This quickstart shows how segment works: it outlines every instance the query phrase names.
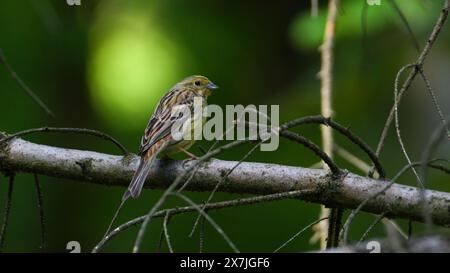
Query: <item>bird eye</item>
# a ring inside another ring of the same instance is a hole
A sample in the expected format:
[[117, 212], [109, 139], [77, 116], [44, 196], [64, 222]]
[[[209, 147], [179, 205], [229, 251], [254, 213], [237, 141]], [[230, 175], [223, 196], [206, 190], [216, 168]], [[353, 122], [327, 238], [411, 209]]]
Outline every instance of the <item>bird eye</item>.
[[201, 82], [198, 80], [193, 83], [197, 86], [200, 86]]

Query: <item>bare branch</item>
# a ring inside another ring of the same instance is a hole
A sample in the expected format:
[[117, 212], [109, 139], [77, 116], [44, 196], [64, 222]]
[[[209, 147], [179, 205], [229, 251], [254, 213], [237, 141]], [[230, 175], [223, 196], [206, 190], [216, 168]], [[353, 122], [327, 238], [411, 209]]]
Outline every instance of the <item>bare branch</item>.
[[167, 245], [170, 253], [172, 253], [174, 252], [172, 246], [168, 229], [168, 225], [170, 218], [170, 211], [167, 211], [167, 212], [164, 218], [163, 225], [163, 230]]
[[274, 253], [278, 252], [287, 245], [295, 239], [304, 232], [313, 226], [324, 220], [329, 219], [327, 218], [322, 218], [318, 219], [308, 225], [289, 238], [289, 239], [276, 249], [272, 252]]
[[[439, 104], [435, 93], [432, 87], [431, 88], [431, 83], [427, 76], [425, 74], [422, 67], [420, 67], [419, 70], [420, 74], [426, 85], [428, 91], [433, 103], [435, 109], [440, 119], [442, 124], [445, 124], [446, 122], [443, 112]], [[447, 125], [445, 128], [448, 140], [449, 138], [450, 140], [450, 131]]]
[[[332, 104], [333, 70], [333, 65], [334, 51], [333, 51], [335, 35], [338, 0], [329, 0], [328, 5], [328, 9], [323, 38], [323, 43], [320, 48], [321, 54], [321, 68], [319, 75], [321, 82], [320, 94], [321, 98], [321, 114], [325, 117], [331, 118], [333, 114]], [[315, 227], [317, 233], [317, 237], [320, 238], [320, 245], [321, 249], [331, 246], [330, 243], [333, 243], [332, 236], [330, 227], [335, 224], [329, 222], [335, 219], [329, 216], [335, 212], [323, 206], [321, 206], [320, 218], [328, 218], [324, 221], [320, 221]], [[324, 153], [332, 159], [333, 157], [333, 133], [332, 129], [326, 126], [321, 126], [322, 146]], [[326, 168], [330, 166], [329, 164], [322, 167]]]
[[0, 231], [0, 252], [2, 251], [5, 240], [5, 236], [9, 220], [9, 216], [12, 202], [12, 197], [14, 182], [14, 174], [9, 177], [8, 190], [7, 197], [6, 199], [4, 212], [3, 221]]
[[125, 155], [129, 154], [128, 150], [118, 141], [114, 138], [107, 134], [97, 130], [82, 128], [72, 128], [50, 127], [43, 127], [39, 128], [35, 128], [29, 129], [12, 134], [5, 137], [0, 137], [0, 145], [16, 137], [20, 137], [34, 133], [45, 132], [73, 133], [82, 134], [95, 136], [109, 141], [116, 145], [123, 153]]
[[11, 76], [18, 84], [27, 94], [29, 96], [45, 111], [48, 115], [53, 117], [54, 115], [52, 112], [46, 105], [31, 89], [18, 75], [14, 70], [7, 60], [1, 48], [0, 49], [0, 61], [6, 68], [9, 72]]
[[366, 240], [369, 234], [378, 223], [384, 218], [384, 214], [379, 214], [381, 215], [378, 215], [371, 225], [370, 225], [361, 237], [359, 241], [359, 243], [360, 243]]
[[171, 194], [180, 198], [183, 200], [200, 213], [214, 228], [224, 239], [230, 247], [235, 253], [239, 253], [240, 252], [233, 242], [231, 240], [229, 237], [217, 223], [199, 206], [189, 198], [186, 196], [180, 193], [176, 192]]
[[[411, 71], [398, 93], [398, 100], [400, 100], [404, 93], [411, 85], [414, 79], [418, 75], [419, 69], [423, 64], [431, 49], [443, 27], [445, 22], [447, 19], [450, 7], [450, 0], [445, 0], [444, 5], [438, 18], [428, 39], [424, 48], [417, 59], [415, 63], [415, 67]], [[388, 131], [392, 123], [394, 116], [395, 108], [395, 104], [391, 109], [382, 132], [380, 138], [376, 151], [377, 156], [379, 156], [384, 146], [385, 140], [387, 136]]]
[[395, 0], [390, 0], [389, 2], [393, 8], [399, 16], [406, 29], [417, 52], [420, 52], [420, 46], [418, 41], [405, 15], [398, 5]]
[[[310, 191], [304, 190], [299, 191], [292, 191], [260, 196], [238, 199], [219, 202], [206, 204], [205, 214], [207, 210], [212, 210], [228, 208], [239, 206], [248, 205], [285, 199], [288, 198], [295, 198], [304, 195]], [[116, 236], [123, 231], [144, 221], [147, 215], [145, 215], [140, 217], [133, 219], [123, 224], [116, 228], [112, 231], [99, 242], [94, 248], [91, 252], [98, 252], [104, 245], [107, 242]], [[160, 217], [164, 217], [168, 211], [172, 215], [190, 212], [197, 211], [198, 206], [197, 205], [193, 206], [179, 207], [161, 210], [153, 214], [154, 218]], [[161, 235], [160, 242], [164, 236], [164, 232], [162, 229]], [[205, 218], [202, 218], [204, 223]]]
[[[333, 180], [331, 174], [325, 170], [305, 168], [263, 163], [242, 162], [238, 168], [228, 176], [227, 180], [223, 182], [219, 190], [223, 192], [254, 194], [265, 194], [278, 193], [296, 190], [308, 190], [312, 192], [301, 198], [306, 201], [349, 208], [355, 208], [367, 199], [386, 187], [391, 182], [377, 180], [349, 173], [342, 177], [340, 181]], [[138, 163], [138, 157], [132, 155], [125, 157], [80, 150], [60, 148], [36, 144], [19, 139], [15, 139], [0, 147], [0, 170], [19, 173], [26, 172], [76, 180], [91, 183], [127, 187], [130, 180]], [[368, 201], [361, 210], [377, 214], [387, 213], [385, 217], [411, 219], [423, 222], [423, 217], [418, 188], [401, 185], [395, 183], [382, 194]], [[185, 189], [193, 191], [211, 191], [222, 178], [226, 171], [236, 165], [237, 161], [226, 161], [213, 159], [202, 164], [196, 175]], [[175, 178], [186, 171], [196, 161], [172, 161], [158, 160], [150, 173], [146, 187], [153, 188], [165, 189], [172, 185]], [[448, 208], [450, 201], [450, 193], [426, 190], [427, 199], [430, 203], [430, 214], [434, 223], [439, 225], [450, 226], [450, 214]]]
[[46, 223], [44, 215], [43, 200], [42, 192], [40, 183], [39, 178], [37, 174], [34, 174], [34, 178], [36, 191], [37, 195], [37, 204], [39, 212], [39, 216], [41, 231], [41, 245], [40, 247], [42, 250], [45, 249], [46, 243]]

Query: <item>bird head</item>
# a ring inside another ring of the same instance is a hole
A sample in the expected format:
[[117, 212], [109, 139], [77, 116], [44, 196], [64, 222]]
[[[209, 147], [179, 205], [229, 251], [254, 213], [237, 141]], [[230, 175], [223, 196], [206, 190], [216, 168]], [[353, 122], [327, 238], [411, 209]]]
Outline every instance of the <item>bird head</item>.
[[218, 86], [211, 81], [206, 77], [198, 75], [196, 75], [188, 77], [181, 82], [181, 85], [185, 88], [187, 88], [198, 94], [202, 96], [209, 96], [212, 92], [213, 91], [219, 88]]

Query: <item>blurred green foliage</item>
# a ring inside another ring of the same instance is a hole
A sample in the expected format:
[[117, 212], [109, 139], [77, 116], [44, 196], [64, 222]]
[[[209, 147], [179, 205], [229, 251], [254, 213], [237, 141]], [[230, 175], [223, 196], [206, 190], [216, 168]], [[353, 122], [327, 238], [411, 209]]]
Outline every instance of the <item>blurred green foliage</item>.
[[[383, 31], [402, 20], [395, 8], [390, 7], [394, 1], [388, 0], [380, 7], [365, 5], [359, 1], [343, 1], [339, 8], [340, 14], [346, 16], [341, 16], [336, 31], [336, 37], [339, 39], [359, 38], [366, 30], [373, 35]], [[291, 36], [297, 47], [303, 50], [314, 50], [318, 48], [322, 42], [326, 16], [326, 9], [320, 9], [317, 17], [311, 21], [311, 16], [309, 12], [304, 12], [295, 18], [291, 26]], [[412, 25], [416, 30], [427, 26], [427, 15], [423, 10], [423, 3], [420, 1], [396, 1], [396, 3], [404, 15], [408, 18], [414, 18], [414, 20], [409, 20], [408, 24]]]
[[[207, 1], [127, 1], [111, 0], [93, 1], [81, 0], [81, 6], [68, 6], [65, 1], [35, 0], [21, 1], [5, 0], [0, 5], [0, 47], [18, 74], [52, 109], [56, 117], [50, 118], [17, 86], [4, 67], [0, 67], [0, 130], [10, 133], [29, 128], [42, 126], [81, 127], [96, 129], [112, 134], [133, 152], [137, 151], [142, 132], [157, 100], [171, 86], [184, 77], [193, 74], [205, 74], [222, 88], [209, 101], [223, 106], [227, 104], [280, 104], [281, 122], [320, 112], [319, 80], [320, 56], [317, 49], [320, 45], [326, 13], [326, 1], [320, 1], [319, 17], [311, 18], [309, 1]], [[416, 59], [417, 53], [405, 26], [389, 0], [382, 0], [381, 6], [366, 6], [366, 33], [362, 28], [364, 1], [344, 0], [339, 8], [335, 49], [333, 104], [336, 120], [350, 127], [374, 148], [393, 100], [393, 82], [399, 67]], [[82, 183], [41, 176], [48, 231], [48, 244], [46, 251], [63, 252], [68, 241], [80, 241], [83, 251], [89, 251], [101, 238], [125, 189]], [[296, 200], [283, 201], [211, 212], [211, 216], [221, 225], [241, 251], [271, 252], [303, 227], [316, 219], [320, 206]], [[31, 174], [18, 174], [15, 183], [11, 217], [7, 233], [5, 251], [24, 252], [37, 252], [40, 239], [36, 194]], [[417, 79], [401, 105], [400, 118], [403, 136], [412, 158], [418, 160], [431, 131], [439, 122], [423, 83]], [[447, 25], [426, 62], [425, 67], [445, 113], [450, 113], [449, 70], [449, 30]], [[397, 0], [420, 45], [424, 45], [440, 10], [441, 1]], [[309, 167], [319, 161], [308, 150], [283, 140], [279, 149], [273, 153], [256, 152], [248, 160]], [[110, 144], [87, 136], [48, 134], [26, 138], [39, 143], [111, 153], [118, 153]], [[175, 251], [198, 251], [198, 232], [191, 238], [187, 237], [197, 214], [175, 216], [169, 225]], [[128, 202], [117, 221], [122, 222], [146, 213], [162, 192], [146, 190], [140, 199]], [[381, 158], [390, 178], [406, 164], [392, 131]], [[109, 243], [104, 251], [130, 251], [138, 229], [132, 228]], [[206, 225], [205, 251], [230, 251], [226, 244], [210, 226]], [[362, 213], [350, 230], [350, 238], [357, 240], [375, 217]], [[145, 240], [144, 251], [156, 251], [161, 225], [159, 220], [153, 223]], [[291, 252], [318, 249], [308, 241], [312, 233], [308, 231], [283, 250]], [[429, 179], [431, 188], [449, 191], [448, 178], [431, 170]], [[298, 131], [320, 144], [320, 135], [317, 126], [307, 126]], [[250, 145], [223, 154], [219, 158], [236, 160], [243, 156]], [[341, 137], [336, 136], [337, 143], [367, 161], [367, 157]], [[6, 198], [6, 178], [0, 176], [0, 202]], [[363, 173], [338, 157], [338, 165], [358, 173]], [[200, 202], [207, 197], [208, 193], [190, 193], [189, 196]], [[218, 193], [214, 200], [224, 200], [241, 196]], [[437, 156], [448, 157], [450, 147], [446, 144]], [[372, 236], [383, 236], [383, 227], [379, 226], [373, 231]], [[413, 178], [409, 173], [399, 182], [413, 184]], [[201, 142], [191, 150], [199, 154], [198, 146], [207, 147], [212, 143]], [[166, 206], [184, 205], [176, 200], [170, 200]], [[414, 232], [419, 233], [422, 225], [414, 224]], [[402, 227], [406, 229], [406, 221], [399, 221]]]

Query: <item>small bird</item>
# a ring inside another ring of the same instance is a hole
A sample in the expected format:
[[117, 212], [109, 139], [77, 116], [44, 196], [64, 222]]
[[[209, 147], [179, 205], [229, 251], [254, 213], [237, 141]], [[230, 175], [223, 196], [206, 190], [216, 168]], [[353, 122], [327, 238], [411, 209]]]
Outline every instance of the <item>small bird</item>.
[[[188, 107], [192, 114], [194, 106], [194, 100], [197, 96], [202, 99], [202, 108], [206, 107], [207, 96], [211, 95], [212, 91], [219, 88], [206, 77], [195, 75], [186, 78], [172, 87], [161, 99], [149, 121], [142, 137], [139, 151], [140, 161], [128, 188], [123, 195], [121, 202], [114, 215], [103, 237], [108, 235], [110, 230], [122, 207], [130, 196], [135, 199], [139, 196], [156, 156], [161, 153], [166, 155], [178, 152], [183, 152], [190, 156], [195, 158], [195, 156], [186, 150], [195, 143], [195, 139], [190, 140], [184, 139], [177, 140], [172, 137], [172, 126], [181, 123], [191, 122], [191, 133], [195, 128], [196, 113], [192, 116], [174, 115], [176, 107], [181, 106]], [[202, 117], [201, 125], [206, 120]]]
[[[180, 140], [175, 140], [171, 133], [172, 126], [183, 117], [172, 115], [174, 107], [185, 105], [192, 111], [194, 106], [194, 98], [199, 97], [203, 99], [203, 103], [202, 107], [206, 106], [207, 97], [219, 87], [204, 76], [195, 75], [186, 78], [172, 87], [162, 98], [159, 102], [153, 114], [150, 119], [142, 137], [139, 151], [140, 161], [129, 186], [122, 199], [123, 202], [130, 197], [136, 198], [139, 196], [152, 165], [157, 155], [162, 153], [167, 155], [178, 152], [184, 152], [189, 156], [195, 158], [195, 156], [187, 151], [194, 143], [195, 139], [189, 140], [182, 139]], [[190, 130], [194, 130], [193, 125]]]

